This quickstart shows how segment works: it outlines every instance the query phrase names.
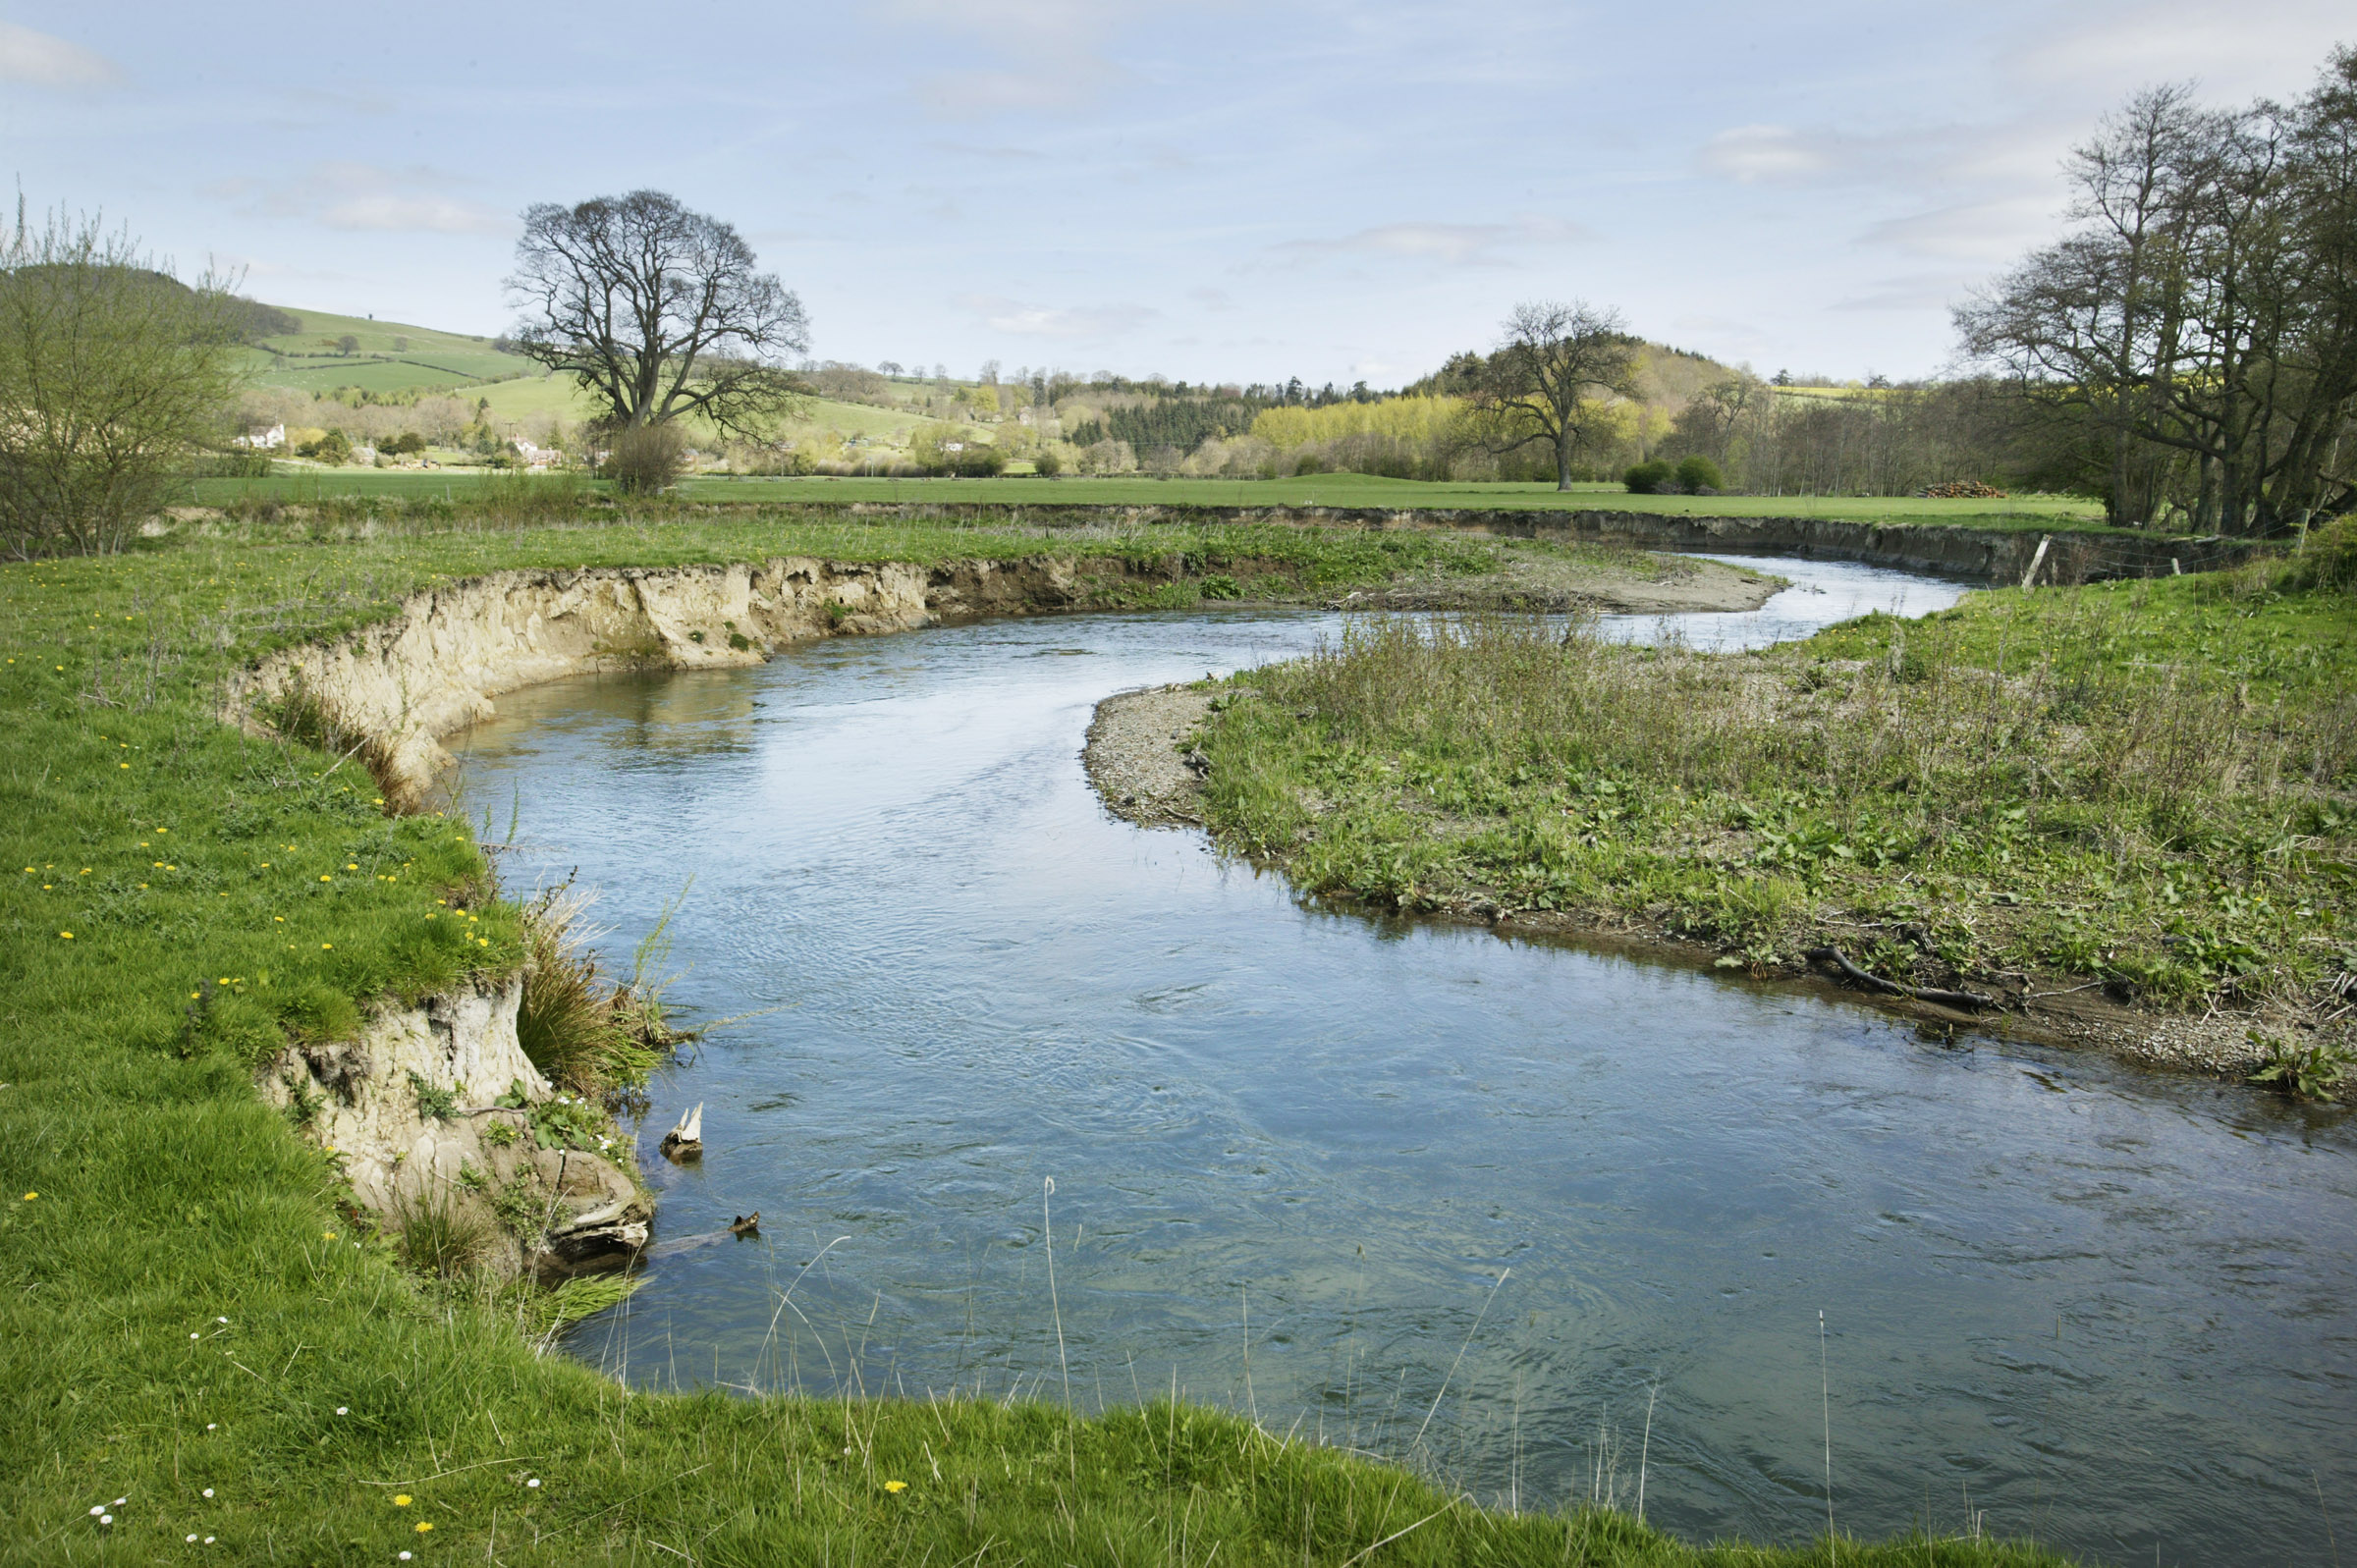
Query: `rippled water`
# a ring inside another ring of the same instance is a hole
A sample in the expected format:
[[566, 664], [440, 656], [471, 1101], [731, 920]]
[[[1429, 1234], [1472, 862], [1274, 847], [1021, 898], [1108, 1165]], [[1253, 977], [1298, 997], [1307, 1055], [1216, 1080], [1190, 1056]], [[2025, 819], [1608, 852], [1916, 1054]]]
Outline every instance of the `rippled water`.
[[[2103, 1059], [1961, 1041], [1954, 1049], [1861, 1006], [1570, 946], [1303, 908], [1280, 880], [1221, 862], [1196, 834], [1136, 830], [1105, 817], [1076, 759], [1094, 700], [1113, 690], [1286, 656], [1332, 632], [1317, 615], [1083, 617], [837, 640], [791, 651], [759, 671], [585, 679], [515, 694], [470, 738], [468, 795], [521, 848], [505, 858], [511, 888], [579, 870], [624, 958], [666, 900], [693, 877], [676, 925], [676, 996], [709, 1017], [748, 1013], [657, 1083], [645, 1145], [664, 1195], [647, 1284], [628, 1306], [582, 1326], [572, 1348], [640, 1382], [920, 1393], [1018, 1389], [1087, 1409], [1174, 1386], [1255, 1412], [1275, 1428], [1410, 1459], [1525, 1507], [1609, 1492], [1688, 1536], [1799, 1538], [1823, 1527], [1829, 1408], [1835, 1518], [1872, 1535], [1977, 1520], [2092, 1555], [2140, 1562], [2329, 1561], [2326, 1507], [2357, 1546], [2357, 1141], [2338, 1119], [2244, 1090], [2126, 1070]], [[1702, 642], [1787, 635], [1863, 609], [1935, 609], [1955, 589], [1854, 567], [1777, 562], [1796, 589], [1753, 615], [1668, 627]], [[652, 1132], [704, 1103], [708, 1152], [697, 1168], [651, 1157]], [[738, 1213], [759, 1210], [763, 1240], [711, 1239]], [[1041, 1203], [1053, 1179], [1054, 1311]]]

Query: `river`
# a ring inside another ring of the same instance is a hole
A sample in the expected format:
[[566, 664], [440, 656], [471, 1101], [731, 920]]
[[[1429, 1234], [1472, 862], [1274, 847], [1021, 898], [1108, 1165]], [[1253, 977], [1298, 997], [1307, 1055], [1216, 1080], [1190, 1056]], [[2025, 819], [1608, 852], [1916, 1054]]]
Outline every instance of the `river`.
[[[675, 894], [673, 1000], [728, 1024], [657, 1081], [641, 1144], [662, 1203], [644, 1288], [570, 1336], [573, 1351], [643, 1385], [1040, 1397], [1091, 1409], [1176, 1390], [1255, 1413], [1262, 1425], [1418, 1463], [1488, 1500], [1530, 1508], [1608, 1496], [1689, 1538], [1805, 1539], [1833, 1519], [1854, 1534], [1981, 1529], [2117, 1562], [2328, 1562], [2330, 1522], [2357, 1541], [2357, 1138], [2342, 1118], [2254, 1092], [1991, 1039], [1933, 1040], [1875, 1009], [1663, 962], [1304, 905], [1280, 879], [1214, 856], [1198, 833], [1130, 828], [1100, 809], [1077, 761], [1093, 703], [1114, 690], [1250, 666], [1303, 651], [1341, 623], [1322, 614], [1238, 612], [1013, 621], [795, 647], [759, 670], [584, 678], [516, 693], [464, 740], [466, 797], [516, 842], [501, 868], [512, 892], [576, 874], [602, 892], [603, 951], [619, 964]], [[1919, 614], [1953, 601], [1956, 586], [1857, 566], [1774, 561], [1796, 585], [1751, 615], [1615, 622], [1620, 633], [1742, 647], [1874, 608]], [[708, 1152], [684, 1170], [653, 1156], [654, 1133], [701, 1101]], [[761, 1239], [696, 1244], [757, 1209]]]

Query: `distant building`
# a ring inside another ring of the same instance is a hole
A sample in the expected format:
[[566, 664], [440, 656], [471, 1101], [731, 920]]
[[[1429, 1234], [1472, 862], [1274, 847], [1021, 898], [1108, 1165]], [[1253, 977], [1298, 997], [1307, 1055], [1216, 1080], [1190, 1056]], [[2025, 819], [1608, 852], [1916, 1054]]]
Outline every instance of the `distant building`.
[[273, 450], [283, 448], [286, 443], [286, 428], [282, 422], [265, 431], [247, 433], [234, 438], [233, 444], [255, 450]]

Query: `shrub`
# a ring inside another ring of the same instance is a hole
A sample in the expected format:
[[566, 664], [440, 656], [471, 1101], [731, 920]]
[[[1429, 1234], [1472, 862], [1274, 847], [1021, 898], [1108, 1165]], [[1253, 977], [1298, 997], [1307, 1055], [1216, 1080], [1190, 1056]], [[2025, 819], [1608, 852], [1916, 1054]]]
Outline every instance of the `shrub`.
[[1003, 472], [1007, 462], [1006, 454], [994, 445], [968, 442], [961, 451], [947, 455], [949, 471], [960, 477], [993, 477]]
[[1034, 457], [1035, 471], [1042, 477], [1054, 477], [1060, 473], [1063, 465], [1061, 458], [1051, 449], [1042, 448]]
[[686, 460], [685, 434], [670, 422], [652, 425], [628, 427], [612, 433], [602, 473], [624, 493], [636, 495], [655, 494], [675, 483], [685, 471]]
[[1692, 455], [1678, 462], [1674, 471], [1677, 485], [1688, 493], [1697, 494], [1720, 491], [1726, 488], [1725, 478], [1719, 466], [1707, 457]]
[[1668, 461], [1656, 459], [1636, 464], [1627, 469], [1622, 478], [1627, 492], [1635, 494], [1656, 494], [1668, 490], [1673, 482], [1675, 472]]

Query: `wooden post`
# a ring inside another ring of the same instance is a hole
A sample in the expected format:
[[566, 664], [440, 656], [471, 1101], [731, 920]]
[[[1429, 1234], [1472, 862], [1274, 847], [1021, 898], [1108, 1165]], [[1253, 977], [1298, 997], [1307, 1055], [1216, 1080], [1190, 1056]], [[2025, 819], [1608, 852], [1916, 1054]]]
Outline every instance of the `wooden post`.
[[2182, 576], [2181, 565], [2178, 558], [2171, 556], [2172, 576]]
[[2050, 536], [2043, 536], [2039, 544], [2028, 568], [2023, 575], [2020, 585], [2024, 591], [2031, 590], [2035, 578], [2045, 559], [2052, 541]]

